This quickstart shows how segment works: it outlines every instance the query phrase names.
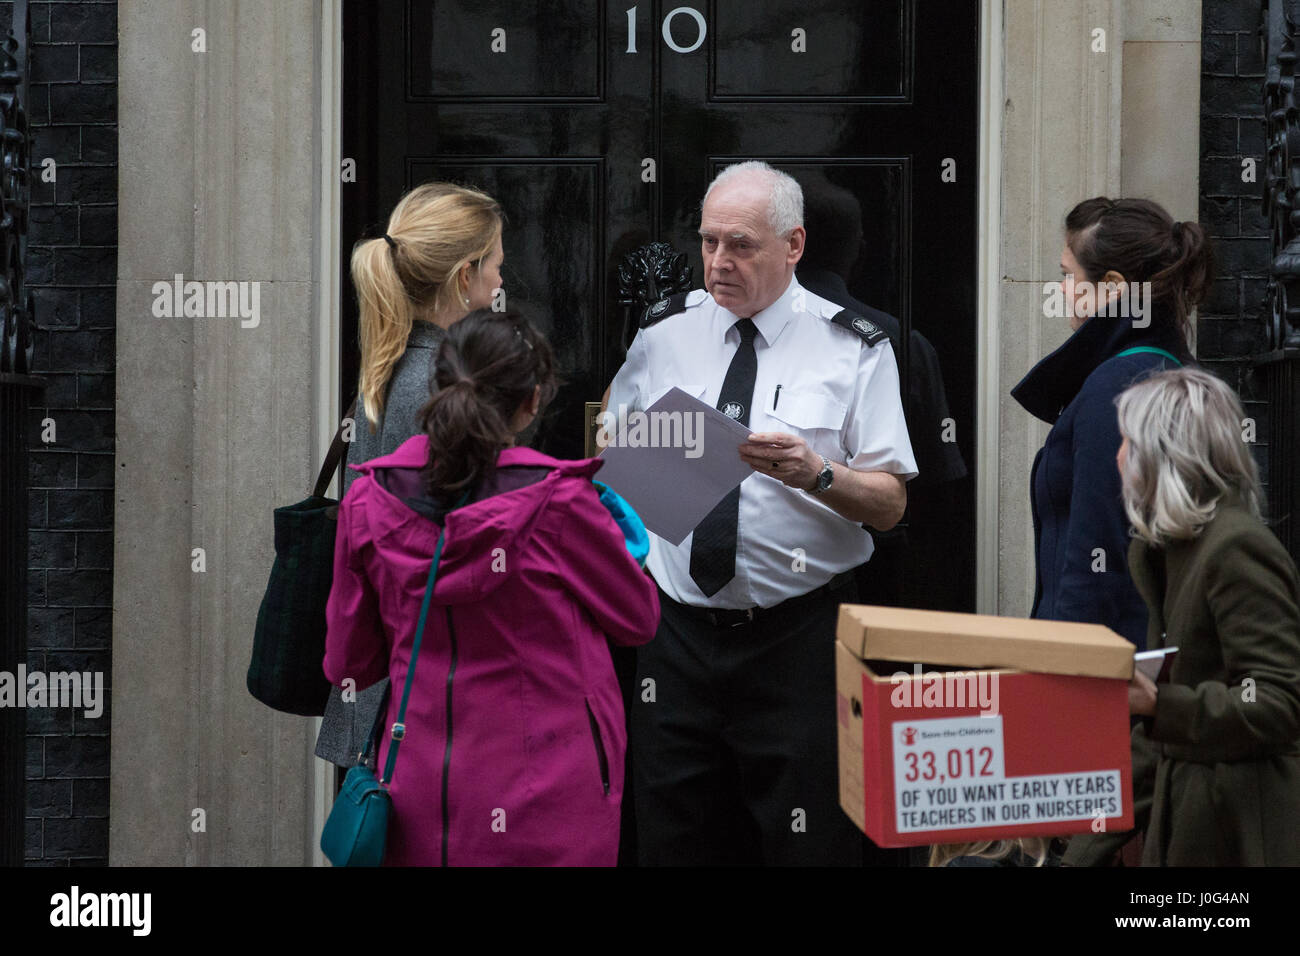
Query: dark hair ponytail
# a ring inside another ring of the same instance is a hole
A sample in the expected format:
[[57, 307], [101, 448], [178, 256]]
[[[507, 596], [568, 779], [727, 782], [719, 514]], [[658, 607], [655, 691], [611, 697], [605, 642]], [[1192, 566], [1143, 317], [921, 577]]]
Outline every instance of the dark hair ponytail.
[[542, 386], [539, 413], [554, 396], [557, 387], [552, 350], [546, 340], [519, 313], [477, 310], [451, 326], [440, 348], [431, 373], [432, 396], [418, 416], [429, 443], [429, 459], [423, 474], [428, 493], [444, 506], [479, 484], [494, 469], [498, 454], [515, 438], [509, 426], [520, 406], [531, 399], [536, 386]]
[[1153, 285], [1165, 282], [1181, 290], [1183, 296], [1184, 316], [1189, 317], [1191, 311], [1209, 295], [1215, 273], [1215, 263], [1210, 240], [1203, 226], [1197, 221], [1183, 221], [1173, 223], [1171, 239], [1175, 260], [1165, 272], [1159, 273], [1153, 278]]
[[1176, 222], [1162, 206], [1148, 199], [1113, 199], [1098, 197], [1080, 202], [1066, 217], [1067, 243], [1089, 282], [1100, 282], [1108, 271], [1119, 272], [1127, 282], [1150, 282], [1153, 302], [1173, 321], [1189, 345], [1195, 340], [1189, 314], [1208, 295], [1214, 275], [1214, 255], [1205, 229], [1195, 221]]

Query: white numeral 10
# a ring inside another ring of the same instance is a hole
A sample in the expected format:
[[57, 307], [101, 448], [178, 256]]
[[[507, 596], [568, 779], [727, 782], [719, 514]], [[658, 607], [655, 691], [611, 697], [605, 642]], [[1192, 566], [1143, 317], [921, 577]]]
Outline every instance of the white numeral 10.
[[[661, 29], [663, 39], [667, 46], [678, 53], [689, 53], [698, 49], [704, 42], [707, 32], [705, 17], [696, 9], [683, 6], [671, 10], [664, 16]], [[671, 31], [671, 22], [677, 14], [686, 14], [696, 21], [698, 38], [692, 45], [685, 47], [678, 45], [673, 39]], [[627, 53], [637, 53], [636, 42], [636, 22], [637, 6], [627, 9], [628, 31], [628, 40]]]

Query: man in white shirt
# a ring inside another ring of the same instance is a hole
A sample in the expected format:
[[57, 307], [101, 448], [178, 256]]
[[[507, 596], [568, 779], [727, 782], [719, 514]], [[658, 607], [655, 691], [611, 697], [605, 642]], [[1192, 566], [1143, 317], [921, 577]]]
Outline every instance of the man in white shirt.
[[754, 472], [677, 547], [653, 535], [647, 567], [661, 589], [662, 618], [655, 640], [640, 649], [631, 725], [638, 842], [642, 864], [861, 864], [863, 839], [838, 806], [833, 643], [839, 604], [856, 598], [851, 570], [871, 557], [872, 543], [863, 523], [884, 531], [898, 522], [906, 505], [905, 481], [917, 474], [900, 401], [898, 370], [884, 330], [803, 289], [793, 275], [804, 246], [801, 191], [793, 179], [759, 162], [724, 169], [705, 193], [700, 230], [706, 287], [653, 304], [609, 390], [608, 409], [645, 410], [672, 387], [681, 388], [746, 424], [753, 434], [737, 451]]

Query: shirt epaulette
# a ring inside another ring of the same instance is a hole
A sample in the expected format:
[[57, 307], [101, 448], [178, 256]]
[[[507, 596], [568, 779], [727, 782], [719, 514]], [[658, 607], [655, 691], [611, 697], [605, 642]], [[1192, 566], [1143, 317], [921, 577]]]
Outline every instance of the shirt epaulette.
[[842, 309], [830, 318], [831, 322], [853, 333], [869, 346], [874, 346], [888, 339], [886, 331], [869, 320], [847, 309]]
[[644, 329], [672, 315], [684, 312], [687, 307], [687, 298], [690, 292], [683, 292], [658, 300], [648, 306], [641, 320], [639, 328]]

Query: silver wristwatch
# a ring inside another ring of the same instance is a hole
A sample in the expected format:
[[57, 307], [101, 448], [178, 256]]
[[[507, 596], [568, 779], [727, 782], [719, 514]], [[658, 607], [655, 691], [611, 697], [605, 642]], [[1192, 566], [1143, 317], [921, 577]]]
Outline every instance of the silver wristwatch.
[[817, 495], [822, 493], [830, 488], [833, 480], [833, 472], [831, 460], [821, 455], [823, 466], [822, 470], [817, 475], [817, 479], [815, 485], [809, 492], [810, 494]]

